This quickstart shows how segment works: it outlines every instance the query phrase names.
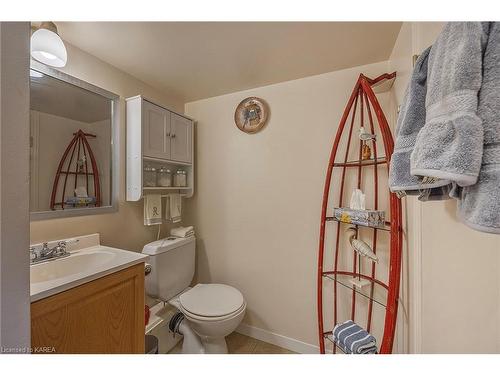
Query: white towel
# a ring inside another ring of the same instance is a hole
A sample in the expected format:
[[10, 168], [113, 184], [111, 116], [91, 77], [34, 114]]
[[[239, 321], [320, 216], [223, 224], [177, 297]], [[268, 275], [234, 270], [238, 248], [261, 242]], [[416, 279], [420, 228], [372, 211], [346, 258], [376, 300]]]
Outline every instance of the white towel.
[[171, 235], [177, 237], [182, 237], [184, 238], [194, 236], [194, 228], [193, 226], [189, 226], [187, 227], [182, 227], [172, 228], [170, 232]]
[[156, 194], [150, 195], [144, 195], [144, 225], [148, 226], [153, 225], [158, 225], [162, 224], [161, 196], [162, 195]]
[[171, 222], [176, 223], [181, 221], [181, 204], [182, 199], [180, 194], [169, 194], [169, 198], [167, 203], [169, 210], [169, 217], [171, 221]]

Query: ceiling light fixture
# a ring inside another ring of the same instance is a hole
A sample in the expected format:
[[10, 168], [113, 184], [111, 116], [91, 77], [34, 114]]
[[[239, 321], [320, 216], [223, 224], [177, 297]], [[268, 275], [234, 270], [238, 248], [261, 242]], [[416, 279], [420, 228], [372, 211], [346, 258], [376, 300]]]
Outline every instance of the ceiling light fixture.
[[36, 60], [47, 65], [55, 67], [65, 67], [67, 60], [67, 52], [64, 43], [58, 34], [56, 25], [52, 22], [42, 22], [40, 26], [33, 33], [31, 37], [31, 56]]

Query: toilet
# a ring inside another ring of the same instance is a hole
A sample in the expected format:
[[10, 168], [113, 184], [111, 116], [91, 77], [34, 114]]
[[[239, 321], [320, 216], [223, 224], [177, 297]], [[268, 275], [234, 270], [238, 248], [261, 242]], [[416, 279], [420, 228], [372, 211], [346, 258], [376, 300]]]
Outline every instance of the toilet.
[[177, 308], [180, 312], [171, 319], [169, 326], [176, 333], [181, 333], [184, 337], [182, 352], [186, 354], [195, 354], [214, 353], [223, 354], [227, 353], [225, 337], [235, 330], [243, 319], [246, 309], [246, 303], [240, 291], [231, 286], [223, 284], [197, 284], [191, 288], [189, 286], [194, 276], [195, 266], [195, 237], [184, 238], [169, 237], [148, 244], [144, 246], [142, 253], [149, 255], [149, 262], [151, 266], [151, 272], [146, 276], [145, 283], [147, 294], [154, 298], [167, 302]]

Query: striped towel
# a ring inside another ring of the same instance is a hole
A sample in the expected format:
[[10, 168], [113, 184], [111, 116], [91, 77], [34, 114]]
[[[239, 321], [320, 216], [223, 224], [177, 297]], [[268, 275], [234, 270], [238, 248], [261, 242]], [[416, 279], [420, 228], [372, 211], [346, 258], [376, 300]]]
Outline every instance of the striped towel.
[[334, 342], [347, 354], [376, 354], [377, 352], [376, 339], [369, 333], [351, 320], [349, 320], [335, 326], [332, 332]]

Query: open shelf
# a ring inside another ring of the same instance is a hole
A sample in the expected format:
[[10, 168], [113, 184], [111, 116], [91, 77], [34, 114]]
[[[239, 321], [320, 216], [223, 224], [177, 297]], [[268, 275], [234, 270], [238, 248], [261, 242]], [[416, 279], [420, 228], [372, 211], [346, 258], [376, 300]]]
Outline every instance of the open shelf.
[[333, 334], [330, 330], [330, 332], [325, 332], [324, 334], [324, 338], [328, 340], [333, 344], [335, 345], [335, 347], [339, 349], [342, 353], [346, 354], [344, 350], [337, 344], [333, 338]]
[[190, 187], [175, 187], [171, 186], [173, 187], [144, 187], [143, 190], [146, 191], [153, 191], [170, 190], [189, 190], [192, 188]]
[[376, 226], [365, 224], [367, 225], [361, 224], [350, 223], [342, 221], [341, 221], [334, 217], [330, 216], [325, 218], [326, 221], [333, 221], [352, 226], [359, 227], [363, 227], [386, 231], [390, 232], [391, 228], [390, 227], [390, 222], [385, 221], [385, 226]]
[[143, 156], [143, 160], [147, 161], [154, 162], [162, 164], [167, 164], [183, 166], [190, 166], [193, 164], [191, 163], [183, 162], [172, 160], [169, 159], [169, 160], [158, 158], [146, 156]]
[[348, 161], [345, 163], [334, 163], [333, 166], [336, 167], [357, 167], [375, 165], [383, 164], [387, 164], [387, 159], [384, 157], [380, 157], [382, 158], [363, 160]]
[[[360, 289], [348, 284], [349, 282], [348, 278], [350, 278], [353, 276], [341, 275], [336, 275], [328, 273], [323, 273], [323, 277], [333, 281], [344, 287], [353, 291], [357, 294], [385, 308], [386, 307], [386, 303], [376, 298], [372, 297], [366, 292]], [[379, 284], [374, 283], [375, 286]], [[342, 277], [345, 279], [341, 280], [341, 278]]]

